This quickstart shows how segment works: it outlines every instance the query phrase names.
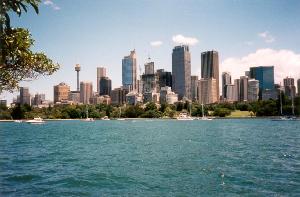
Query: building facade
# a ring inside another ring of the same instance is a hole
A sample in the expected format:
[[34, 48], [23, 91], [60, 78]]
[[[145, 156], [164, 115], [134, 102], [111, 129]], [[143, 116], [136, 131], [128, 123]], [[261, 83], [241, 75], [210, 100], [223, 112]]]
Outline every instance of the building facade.
[[217, 87], [216, 89], [217, 83], [216, 79], [212, 78], [208, 78], [210, 79], [201, 79], [200, 78], [198, 87], [199, 97], [199, 103], [204, 104], [209, 104], [218, 102]]
[[168, 72], [163, 69], [161, 69], [157, 70], [157, 73], [156, 73], [158, 77], [159, 85], [160, 89], [162, 87], [169, 86], [167, 87], [172, 87], [172, 73], [170, 72]]
[[70, 86], [69, 86], [65, 83], [63, 82], [55, 86], [54, 87], [54, 104], [58, 102], [63, 102], [68, 101], [69, 98]]
[[199, 99], [198, 89], [199, 81], [198, 76], [191, 76], [191, 97], [192, 101], [198, 101]]
[[20, 87], [20, 102], [18, 102], [22, 105], [26, 104], [31, 105], [31, 96], [29, 92], [29, 88], [27, 87]]
[[100, 80], [102, 77], [106, 77], [106, 68], [102, 67], [97, 67], [97, 92], [100, 93], [100, 88], [101, 84], [100, 86]]
[[80, 103], [80, 91], [70, 91], [69, 96], [69, 102], [70, 100], [73, 104], [77, 104]]
[[122, 105], [126, 103], [126, 96], [128, 93], [128, 89], [118, 88], [116, 88], [111, 91], [111, 103], [114, 105]]
[[298, 95], [300, 98], [300, 79], [298, 79], [297, 82], [297, 89]]
[[287, 77], [283, 79], [284, 85], [284, 89], [285, 95], [289, 97], [289, 99], [294, 98], [295, 98], [296, 94], [296, 89], [294, 81], [294, 78]]
[[226, 102], [233, 102], [237, 101], [236, 98], [235, 89], [235, 85], [231, 84], [227, 84], [229, 85], [226, 85]]
[[227, 85], [228, 85], [232, 84], [231, 79], [231, 74], [228, 72], [223, 72], [222, 75], [222, 91], [223, 99], [226, 100], [227, 98]]
[[[259, 99], [262, 99], [262, 96], [263, 92], [269, 92], [273, 91], [274, 87], [274, 66], [260, 66], [258, 67], [250, 67], [250, 78], [255, 79], [259, 81]], [[266, 99], [268, 94], [266, 94], [265, 97]]]
[[133, 51], [131, 51], [129, 56], [125, 56], [122, 60], [122, 83], [123, 87], [128, 89], [130, 91], [136, 90], [137, 76], [137, 66], [136, 53], [134, 49]]
[[111, 80], [107, 77], [101, 77], [100, 81], [99, 82], [99, 95], [101, 96], [106, 95], [110, 95], [111, 93], [112, 87]]
[[216, 51], [207, 51], [201, 53], [201, 78], [204, 79], [216, 79], [216, 86], [214, 87], [217, 89], [212, 92], [216, 91], [218, 96], [217, 100], [219, 101], [220, 92], [219, 89], [219, 61], [218, 52]]
[[178, 94], [179, 100], [183, 99], [183, 97], [185, 97], [189, 99], [191, 98], [191, 55], [189, 51], [189, 47], [186, 45], [181, 45], [183, 46], [178, 46], [174, 47], [172, 54], [172, 90], [176, 93]]
[[248, 77], [246, 76], [241, 76], [240, 79], [240, 96], [239, 101], [244, 102], [248, 101]]
[[176, 93], [172, 92], [171, 87], [165, 86], [166, 87], [161, 87], [160, 94], [160, 104], [165, 104], [163, 103], [169, 104], [173, 104], [177, 102], [178, 102], [178, 95]]
[[80, 82], [80, 102], [84, 104], [89, 104], [89, 100], [93, 95], [93, 87], [92, 82]]
[[248, 82], [248, 101], [251, 102], [257, 101], [259, 98], [259, 81], [254, 79], [249, 79]]
[[234, 82], [234, 101], [239, 101], [240, 99], [240, 79], [235, 79]]

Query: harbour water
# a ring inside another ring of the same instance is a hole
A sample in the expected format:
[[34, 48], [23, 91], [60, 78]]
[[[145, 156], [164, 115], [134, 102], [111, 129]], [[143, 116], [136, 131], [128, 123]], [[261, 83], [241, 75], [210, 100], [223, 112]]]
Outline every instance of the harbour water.
[[273, 122], [269, 120], [256, 119], [242, 120], [186, 121], [166, 120], [140, 120], [84, 122], [80, 121], [50, 121], [42, 125], [32, 125], [24, 123], [0, 123], [0, 196], [239, 196], [243, 195], [260, 196], [300, 196], [300, 121]]

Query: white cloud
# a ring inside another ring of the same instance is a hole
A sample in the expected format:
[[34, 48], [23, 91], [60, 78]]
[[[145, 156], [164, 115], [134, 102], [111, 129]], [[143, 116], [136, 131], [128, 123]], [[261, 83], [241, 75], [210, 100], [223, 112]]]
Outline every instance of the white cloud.
[[172, 37], [173, 42], [175, 42], [177, 44], [181, 44], [194, 45], [198, 43], [199, 42], [197, 38], [191, 37], [186, 37], [180, 34], [176, 35]]
[[258, 32], [258, 36], [262, 38], [266, 43], [271, 43], [275, 41], [275, 37], [272, 35], [267, 31], [259, 33]]
[[45, 0], [44, 3], [45, 5], [49, 6], [54, 10], [60, 10], [61, 8], [55, 4], [52, 0]]
[[150, 45], [154, 47], [158, 47], [162, 45], [164, 43], [161, 41], [154, 41], [150, 42]]
[[224, 60], [221, 64], [221, 69], [220, 67], [221, 72], [227, 71], [231, 72], [233, 79], [239, 78], [241, 76], [246, 74], [243, 73], [251, 67], [258, 66], [268, 66], [273, 65], [274, 67], [275, 83], [283, 83], [283, 78], [288, 76], [292, 77], [296, 80], [300, 78], [300, 54], [296, 54], [296, 53], [290, 50], [276, 50], [268, 48], [263, 49], [259, 49], [253, 53], [251, 53], [243, 57], [231, 57]]

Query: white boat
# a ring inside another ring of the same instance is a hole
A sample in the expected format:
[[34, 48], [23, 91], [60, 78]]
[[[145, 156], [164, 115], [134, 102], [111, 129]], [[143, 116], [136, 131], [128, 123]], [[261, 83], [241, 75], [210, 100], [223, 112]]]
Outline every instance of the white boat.
[[107, 117], [109, 116], [104, 116], [104, 117], [100, 119], [102, 120], [111, 120]]
[[204, 107], [203, 103], [201, 104], [202, 108], [202, 117], [197, 119], [200, 120], [210, 120], [208, 121], [212, 120], [212, 119], [205, 116], [204, 113]]
[[181, 112], [177, 118], [177, 120], [195, 120], [193, 118], [186, 113], [184, 112], [182, 112], [182, 114]]
[[24, 121], [20, 120], [14, 120], [15, 123], [22, 123]]
[[26, 123], [35, 124], [42, 124], [46, 122], [41, 118], [40, 117], [36, 117], [38, 118], [33, 118], [35, 119], [31, 120], [26, 121]]
[[86, 118], [82, 120], [84, 121], [87, 122], [92, 122], [95, 120], [93, 118], [89, 118], [88, 115], [88, 108], [86, 108]]

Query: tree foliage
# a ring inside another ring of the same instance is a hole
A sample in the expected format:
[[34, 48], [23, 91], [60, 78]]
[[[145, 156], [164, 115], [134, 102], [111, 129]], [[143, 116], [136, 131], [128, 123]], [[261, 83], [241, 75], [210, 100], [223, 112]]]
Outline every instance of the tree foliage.
[[31, 49], [34, 44], [34, 40], [28, 30], [21, 28], [11, 28], [10, 23], [10, 19], [8, 13], [10, 11], [14, 12], [19, 16], [21, 16], [22, 12], [27, 12], [28, 8], [28, 5], [32, 6], [38, 14], [38, 5], [40, 2], [40, 0], [2, 0], [0, 24], [0, 47], [1, 51], [0, 64], [0, 92], [5, 90], [12, 91], [18, 87], [20, 81], [27, 80], [35, 79], [42, 75], [50, 75], [59, 69], [59, 65], [54, 63], [44, 53], [40, 52], [37, 53], [32, 51]]

